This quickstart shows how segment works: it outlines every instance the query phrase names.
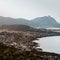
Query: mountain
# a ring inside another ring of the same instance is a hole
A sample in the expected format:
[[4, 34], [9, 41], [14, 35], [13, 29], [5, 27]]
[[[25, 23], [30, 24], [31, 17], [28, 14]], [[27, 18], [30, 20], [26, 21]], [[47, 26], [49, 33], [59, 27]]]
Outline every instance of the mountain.
[[54, 27], [60, 27], [60, 25], [53, 17], [49, 16], [45, 16], [43, 17], [39, 17], [32, 20], [32, 22], [33, 22], [35, 27], [51, 27], [49, 28]]
[[11, 25], [20, 24], [29, 26], [34, 27], [47, 27], [51, 28], [52, 27], [60, 28], [60, 25], [54, 18], [50, 16], [38, 17], [29, 21], [29, 20], [21, 18], [16, 19], [8, 17], [4, 17], [0, 16], [0, 25]]
[[8, 24], [6, 25], [10, 24], [8, 25], [19, 24], [27, 24], [28, 22], [28, 20], [20, 18], [21, 19], [15, 19], [8, 17], [4, 17], [0, 16], [0, 25], [3, 25]]

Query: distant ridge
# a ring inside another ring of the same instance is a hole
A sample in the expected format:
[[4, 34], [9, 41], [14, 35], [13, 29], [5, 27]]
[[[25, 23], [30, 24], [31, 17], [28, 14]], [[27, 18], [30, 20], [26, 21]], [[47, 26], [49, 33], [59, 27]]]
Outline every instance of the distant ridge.
[[28, 31], [35, 30], [33, 28], [25, 25], [2, 25], [1, 27], [0, 25], [0, 30], [5, 31]]
[[55, 27], [59, 28], [58, 27], [60, 28], [60, 25], [53, 17], [49, 16], [45, 16], [43, 17], [39, 17], [32, 20], [33, 24], [34, 22], [35, 27], [49, 27], [50, 28]]
[[40, 27], [47, 28], [45, 27], [52, 28], [53, 26], [53, 28], [57, 27], [55, 28], [60, 28], [60, 24], [52, 17], [50, 16], [38, 17], [29, 21], [29, 20], [21, 18], [17, 19], [12, 18], [8, 17], [4, 17], [0, 16], [0, 25], [16, 25], [14, 24], [20, 25], [18, 24], [22, 25], [20, 24], [29, 26], [34, 27]]

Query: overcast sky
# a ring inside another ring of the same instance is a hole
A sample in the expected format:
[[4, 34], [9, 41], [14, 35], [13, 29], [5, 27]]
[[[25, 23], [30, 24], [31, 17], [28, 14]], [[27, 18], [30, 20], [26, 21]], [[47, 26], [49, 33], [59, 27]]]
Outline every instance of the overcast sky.
[[21, 18], [30, 19], [28, 20], [38, 17], [48, 16], [49, 15], [53, 17], [59, 22], [60, 22], [60, 0], [0, 0], [0, 16], [10, 17], [17, 18]]

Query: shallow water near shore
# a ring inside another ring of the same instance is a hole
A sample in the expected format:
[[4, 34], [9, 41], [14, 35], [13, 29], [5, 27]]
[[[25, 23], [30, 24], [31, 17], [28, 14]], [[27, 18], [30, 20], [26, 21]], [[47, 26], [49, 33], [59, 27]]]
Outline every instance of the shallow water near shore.
[[38, 38], [39, 39], [34, 41], [38, 43], [38, 47], [39, 49], [39, 45], [41, 49], [42, 47], [43, 51], [52, 52], [60, 54], [60, 36], [52, 36], [50, 37]]

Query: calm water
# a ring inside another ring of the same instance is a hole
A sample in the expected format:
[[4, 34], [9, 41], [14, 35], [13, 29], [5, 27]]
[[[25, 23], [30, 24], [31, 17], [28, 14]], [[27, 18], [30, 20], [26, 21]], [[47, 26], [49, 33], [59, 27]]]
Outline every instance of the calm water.
[[34, 41], [37, 42], [40, 47], [41, 49], [42, 47], [43, 51], [53, 52], [58, 53], [60, 54], [60, 36], [54, 36], [50, 37], [38, 38], [40, 40]]

